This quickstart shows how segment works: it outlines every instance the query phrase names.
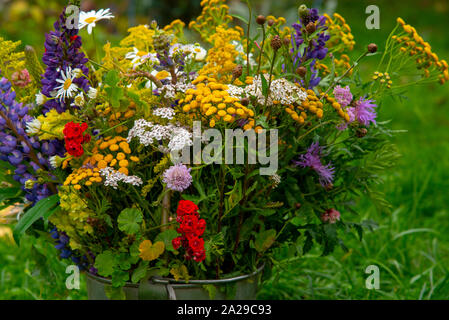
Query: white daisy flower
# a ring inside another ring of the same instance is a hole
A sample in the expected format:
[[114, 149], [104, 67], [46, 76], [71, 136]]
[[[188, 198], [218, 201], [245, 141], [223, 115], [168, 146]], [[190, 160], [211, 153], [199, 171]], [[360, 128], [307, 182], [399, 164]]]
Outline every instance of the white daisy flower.
[[27, 122], [26, 125], [26, 130], [27, 134], [32, 135], [39, 133], [42, 124], [41, 123], [37, 118], [35, 118], [32, 120]]
[[78, 28], [81, 29], [87, 26], [88, 33], [90, 34], [92, 33], [92, 29], [96, 26], [96, 22], [105, 19], [110, 19], [115, 17], [110, 13], [110, 9], [109, 8], [107, 9], [101, 9], [97, 12], [94, 10], [87, 12], [85, 12], [81, 11], [79, 17], [79, 24]]
[[184, 53], [188, 54], [187, 58], [190, 59], [192, 59], [196, 61], [202, 61], [206, 58], [207, 52], [207, 51], [198, 44], [193, 44], [195, 45], [189, 44], [191, 45], [185, 45], [183, 48]]
[[41, 105], [45, 104], [46, 100], [47, 102], [47, 97], [40, 92], [35, 95], [36, 99], [36, 103], [37, 105]]
[[152, 62], [154, 64], [158, 64], [160, 63], [157, 57], [157, 53], [150, 53], [145, 51], [141, 51], [135, 47], [134, 47], [132, 52], [127, 53], [125, 56], [126, 59], [130, 59], [133, 66], [134, 67], [136, 67], [144, 63], [148, 60]]
[[98, 91], [96, 91], [98, 90], [92, 87], [90, 87], [87, 94], [90, 99], [96, 99]]
[[67, 67], [66, 72], [62, 71], [61, 70], [61, 75], [62, 79], [57, 79], [56, 81], [61, 84], [60, 86], [55, 88], [57, 90], [56, 97], [63, 101], [67, 98], [71, 98], [76, 92], [78, 90], [78, 86], [72, 82], [76, 78], [72, 71], [71, 67]]
[[74, 99], [74, 105], [80, 107], [84, 106], [85, 102], [84, 96], [82, 92], [80, 92]]

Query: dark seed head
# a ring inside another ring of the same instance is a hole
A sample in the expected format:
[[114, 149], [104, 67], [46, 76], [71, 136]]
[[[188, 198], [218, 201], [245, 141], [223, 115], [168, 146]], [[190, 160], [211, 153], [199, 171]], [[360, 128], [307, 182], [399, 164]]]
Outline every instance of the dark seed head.
[[295, 206], [296, 209], [299, 209], [301, 207], [301, 203], [296, 203]]
[[284, 39], [283, 37], [283, 44], [288, 47], [289, 45], [290, 47], [290, 42], [291, 44], [289, 37], [285, 37]]
[[265, 24], [266, 20], [266, 17], [262, 15], [258, 15], [260, 16], [257, 16], [256, 20], [257, 24], [261, 25]]
[[276, 35], [272, 38], [271, 43], [271, 47], [276, 51], [280, 48], [281, 48], [282, 45], [282, 41], [278, 35]]
[[370, 43], [372, 44], [369, 44], [367, 48], [370, 53], [374, 53], [377, 52], [378, 47], [377, 46], [375, 43]]
[[267, 23], [269, 25], [267, 26], [271, 26], [270, 27], [274, 25], [275, 21], [273, 19], [269, 19]]
[[357, 137], [362, 138], [366, 135], [368, 131], [367, 130], [366, 128], [360, 128], [358, 129], [357, 129], [356, 133]]

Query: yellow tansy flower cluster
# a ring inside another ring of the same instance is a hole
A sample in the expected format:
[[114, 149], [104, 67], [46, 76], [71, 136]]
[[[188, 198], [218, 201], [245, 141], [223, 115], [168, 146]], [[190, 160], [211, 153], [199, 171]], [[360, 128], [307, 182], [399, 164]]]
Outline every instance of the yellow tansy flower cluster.
[[5, 40], [0, 36], [0, 63], [2, 70], [2, 74], [9, 79], [12, 73], [16, 71], [21, 71], [25, 66], [25, 56], [24, 52], [16, 51], [21, 44], [20, 40], [16, 42]]
[[415, 28], [405, 23], [401, 17], [397, 18], [397, 23], [401, 26], [402, 30], [399, 34], [391, 36], [393, 37], [391, 38], [399, 44], [399, 51], [410, 56], [417, 56], [415, 61], [418, 69], [424, 69], [424, 74], [426, 78], [430, 77], [431, 73], [435, 72], [439, 73], [438, 78], [441, 84], [443, 84], [449, 80], [448, 65], [445, 60], [439, 60], [437, 54], [433, 52], [429, 43], [424, 41], [422, 37], [417, 32]]
[[185, 23], [179, 19], [175, 19], [177, 20], [174, 20], [168, 25], [163, 28], [164, 31], [171, 33], [175, 35], [175, 37], [174, 41], [176, 41], [178, 37], [179, 38], [183, 38], [184, 32]]
[[201, 14], [194, 20], [189, 23], [189, 28], [195, 30], [199, 33], [203, 40], [211, 42], [210, 36], [214, 34], [215, 28], [218, 26], [227, 26], [228, 23], [232, 21], [232, 16], [229, 15], [229, 8], [226, 4], [226, 0], [203, 0], [200, 4], [202, 8]]
[[388, 72], [382, 73], [375, 71], [373, 76], [372, 79], [381, 83], [381, 85], [386, 85], [387, 88], [390, 89], [393, 82], [392, 81]]
[[324, 94], [324, 97], [327, 102], [336, 110], [339, 116], [347, 122], [349, 122], [350, 118], [349, 114], [343, 110], [343, 109], [340, 104], [340, 103], [337, 102], [335, 98], [328, 95], [329, 94]]
[[343, 17], [337, 13], [333, 13], [334, 20], [329, 15], [325, 14], [324, 15], [326, 18], [326, 26], [328, 27], [328, 31], [331, 37], [330, 38], [326, 45], [330, 48], [337, 52], [352, 51], [355, 45], [354, 36], [352, 35], [350, 26], [348, 25]]
[[205, 117], [209, 120], [209, 126], [214, 127], [217, 121], [233, 122], [237, 119], [247, 119], [249, 120], [248, 124], [243, 128], [246, 130], [251, 129], [254, 125], [254, 111], [242, 105], [239, 99], [234, 97], [231, 97], [227, 91], [228, 86], [217, 82], [214, 78], [204, 76], [200, 76], [191, 83], [197, 85], [196, 89], [187, 89], [185, 98], [180, 100], [179, 104], [184, 112], [192, 114], [192, 118], [201, 119]]
[[131, 118], [135, 115], [136, 111], [135, 112], [136, 106], [134, 102], [130, 102], [128, 109], [124, 112], [113, 112], [110, 106], [98, 106], [97, 108], [102, 109], [100, 108], [104, 107], [101, 113], [104, 116], [108, 117], [108, 122], [109, 128], [114, 128], [114, 131], [119, 134], [123, 132], [128, 130], [128, 127], [122, 124], [122, 123]]
[[200, 75], [213, 76], [220, 80], [223, 83], [229, 83], [232, 77], [231, 74], [236, 65], [234, 62], [239, 53], [235, 48], [231, 41], [236, 40], [241, 40], [242, 32], [235, 29], [227, 29], [222, 26], [218, 26], [215, 33], [210, 38], [210, 42], [214, 43], [213, 46], [208, 52], [206, 60], [206, 64], [199, 72]]
[[285, 111], [290, 115], [292, 119], [301, 124], [303, 124], [307, 118], [307, 111], [315, 115], [320, 119], [323, 117], [323, 104], [318, 98], [313, 90], [306, 89], [307, 97], [300, 106], [297, 106], [291, 105], [285, 108]]
[[84, 186], [88, 186], [86, 187], [92, 186], [93, 183], [100, 183], [103, 181], [101, 175], [100, 177], [99, 168], [78, 168], [71, 173], [66, 179], [63, 185], [66, 186], [72, 186], [76, 190], [80, 190]]
[[131, 155], [131, 150], [128, 143], [125, 138], [118, 136], [113, 138], [109, 137], [96, 141], [96, 146], [93, 150], [94, 155], [88, 159], [90, 165], [95, 166], [99, 169], [103, 169], [107, 167], [111, 167], [126, 175], [130, 174], [128, 168], [131, 163], [136, 163], [140, 161], [138, 157]]

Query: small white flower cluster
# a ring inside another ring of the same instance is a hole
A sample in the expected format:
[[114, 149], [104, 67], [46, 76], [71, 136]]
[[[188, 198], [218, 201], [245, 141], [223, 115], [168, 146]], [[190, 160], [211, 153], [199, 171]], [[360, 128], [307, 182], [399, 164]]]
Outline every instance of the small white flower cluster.
[[270, 176], [270, 179], [272, 183], [274, 188], [275, 188], [279, 185], [281, 181], [281, 177], [277, 174], [274, 174]]
[[227, 90], [228, 93], [231, 97], [240, 99], [243, 97], [241, 96], [246, 96], [244, 88], [239, 87], [235, 85], [229, 84], [227, 84], [228, 89]]
[[186, 146], [190, 146], [193, 144], [192, 139], [192, 133], [181, 127], [176, 126], [172, 124], [162, 125], [154, 124], [143, 119], [140, 119], [135, 121], [133, 128], [129, 131], [127, 141], [131, 142], [132, 139], [137, 137], [141, 145], [147, 146], [161, 140], [169, 140], [168, 149], [162, 148], [161, 151], [177, 151], [181, 150]]
[[187, 89], [194, 89], [197, 87], [196, 86], [190, 83], [186, 83], [186, 77], [179, 77], [177, 83], [175, 84], [167, 84], [157, 89], [158, 92], [164, 94], [162, 95], [166, 98], [174, 99], [176, 97], [176, 93], [181, 92], [181, 93], [185, 93]]
[[235, 50], [239, 52], [239, 56], [237, 58], [239, 63], [243, 63], [243, 65], [247, 66], [247, 58], [249, 58], [249, 65], [253, 67], [257, 65], [257, 63], [254, 59], [253, 57], [253, 53], [249, 53], [249, 56], [247, 56], [247, 54], [244, 50], [244, 48], [241, 42], [234, 40], [230, 43], [233, 45], [234, 45]]
[[136, 176], [129, 176], [117, 171], [110, 167], [107, 167], [103, 169], [100, 169], [100, 172], [101, 176], [105, 178], [104, 185], [107, 186], [117, 189], [118, 187], [118, 182], [123, 182], [127, 184], [131, 184], [135, 186], [139, 186], [143, 184], [143, 183], [142, 179]]
[[186, 59], [191, 60], [199, 61], [203, 61], [206, 57], [207, 55], [207, 51], [197, 43], [195, 44], [188, 44], [184, 45], [180, 44], [176, 44], [171, 47], [169, 51], [169, 55], [173, 57], [173, 55], [180, 54], [186, 54]]
[[175, 113], [174, 109], [167, 107], [163, 107], [161, 108], [157, 108], [153, 110], [153, 115], [157, 116], [162, 118], [172, 120], [175, 114]]
[[[301, 104], [307, 97], [307, 93], [299, 87], [294, 84], [283, 78], [279, 78], [272, 81], [270, 89], [270, 93], [267, 101], [267, 105], [273, 105], [275, 101], [283, 105], [289, 105], [295, 103]], [[246, 94], [254, 96], [259, 104], [265, 104], [265, 97], [263, 94], [261, 81], [260, 76], [255, 76], [252, 84], [244, 88]], [[269, 80], [269, 76], [265, 74], [264, 76], [268, 84]]]

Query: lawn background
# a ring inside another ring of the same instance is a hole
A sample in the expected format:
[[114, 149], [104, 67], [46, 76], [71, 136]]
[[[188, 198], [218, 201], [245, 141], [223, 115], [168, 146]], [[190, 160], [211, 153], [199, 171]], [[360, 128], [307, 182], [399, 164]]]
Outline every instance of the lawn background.
[[[392, 120], [391, 128], [408, 131], [398, 134], [393, 138], [402, 156], [396, 168], [385, 173], [386, 183], [377, 187], [386, 192], [387, 199], [392, 205], [392, 213], [379, 213], [366, 199], [362, 199], [357, 207], [360, 217], [356, 217], [344, 212], [351, 219], [373, 219], [379, 223], [379, 227], [375, 232], [366, 234], [361, 242], [355, 238], [347, 239], [348, 254], [339, 249], [330, 257], [320, 257], [320, 252], [313, 251], [297, 261], [264, 285], [259, 295], [261, 299], [449, 299], [449, 274], [447, 265], [449, 261], [449, 88], [447, 84], [411, 88], [403, 102], [391, 100], [386, 101], [379, 116], [381, 120]], [[329, 8], [336, 5], [336, 11], [346, 18], [358, 45], [350, 57], [356, 58], [369, 42], [376, 42], [382, 50], [386, 38], [395, 24], [398, 15], [414, 27], [440, 57], [449, 60], [449, 38], [447, 34], [447, 17], [449, 13], [449, 4], [447, 0], [423, 1], [304, 1], [309, 7], [314, 3]], [[3, 236], [0, 240], [0, 299], [86, 299], [85, 284], [82, 280], [81, 289], [69, 291], [65, 286], [65, 264], [57, 259], [55, 249], [50, 245], [32, 238], [25, 238], [20, 249]], [[6, 6], [1, 7], [0, 36], [33, 44], [41, 51], [44, 40], [43, 30], [50, 30], [51, 23], [57, 16], [45, 16], [39, 21], [39, 28], [25, 29], [8, 10], [13, 1], [6, 1]], [[292, 22], [300, 2], [290, 1], [257, 1], [260, 13], [282, 15]], [[380, 8], [380, 30], [367, 30], [365, 26], [365, 8], [373, 3]], [[365, 286], [365, 268], [370, 265], [377, 265], [380, 270], [380, 290], [368, 290]], [[194, 1], [190, 7], [173, 7], [173, 18], [196, 16], [199, 1]], [[363, 68], [365, 79], [373, 72], [379, 56], [365, 60]], [[46, 1], [48, 8], [61, 9], [63, 1]], [[128, 13], [127, 19], [140, 22], [159, 18], [154, 16], [131, 18]], [[41, 269], [35, 261], [45, 261], [45, 257], [55, 257]], [[98, 1], [97, 9], [106, 7], [110, 1]], [[29, 2], [39, 6], [40, 1], [19, 1], [13, 3]], [[234, 2], [233, 8], [239, 9], [238, 3]]]

